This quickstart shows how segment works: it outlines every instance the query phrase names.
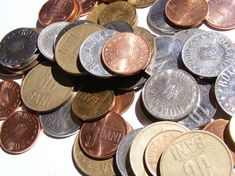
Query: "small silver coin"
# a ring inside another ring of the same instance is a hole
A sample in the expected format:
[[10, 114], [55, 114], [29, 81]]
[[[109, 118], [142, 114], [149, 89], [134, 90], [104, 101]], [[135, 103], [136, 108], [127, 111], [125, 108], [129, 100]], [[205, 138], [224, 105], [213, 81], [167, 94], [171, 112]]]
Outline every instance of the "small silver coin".
[[154, 117], [158, 119], [165, 120], [177, 121], [182, 119], [196, 108], [198, 101], [200, 97], [199, 92], [199, 88], [195, 79], [191, 75], [184, 71], [179, 69], [169, 69], [160, 72], [150, 77], [145, 84], [142, 92], [142, 96], [143, 104], [147, 111]]
[[82, 123], [82, 122], [77, 119], [73, 114], [71, 110], [71, 106], [72, 100], [70, 100], [60, 108], [57, 110], [53, 112], [48, 114], [40, 115], [40, 122], [45, 133], [49, 135], [50, 136], [57, 138], [62, 138], [67, 137], [72, 135], [81, 127]]
[[191, 112], [191, 113], [187, 115], [187, 117], [182, 120], [177, 123], [179, 123], [189, 128], [189, 129], [193, 129], [201, 127], [207, 124], [214, 116], [217, 110], [217, 104], [215, 98], [214, 92], [212, 89], [212, 85], [204, 81], [200, 80], [201, 81], [197, 81], [199, 86], [200, 92], [200, 101], [196, 109]]
[[119, 145], [116, 152], [116, 164], [120, 173], [122, 176], [126, 176], [133, 175], [129, 161], [129, 152], [132, 142], [137, 135], [142, 129], [143, 128], [138, 128], [140, 129], [136, 129], [130, 132], [123, 138], [119, 144]]
[[215, 92], [216, 98], [221, 108], [227, 113], [232, 116], [235, 115], [235, 65], [233, 64], [223, 70], [219, 75], [216, 80], [215, 85]]
[[181, 60], [181, 53], [183, 46], [181, 41], [170, 36], [163, 36], [161, 37], [155, 37], [155, 40], [157, 51], [156, 57], [153, 57], [149, 65], [146, 67], [145, 72], [150, 75], [152, 75], [161, 71], [168, 69], [175, 69], [179, 68], [179, 63]]
[[119, 32], [112, 30], [103, 30], [94, 33], [87, 38], [82, 44], [80, 48], [79, 56], [81, 65], [82, 65], [85, 70], [93, 75], [97, 76], [98, 77], [110, 77], [114, 75], [110, 73], [104, 68], [104, 67], [102, 63], [101, 56], [102, 49], [104, 45], [108, 39], [116, 34], [120, 33]]
[[51, 61], [54, 61], [54, 49], [53, 51], [54, 45], [54, 41], [58, 34], [68, 23], [66, 22], [58, 22], [51, 24], [42, 30], [39, 35], [38, 40], [38, 47], [40, 51], [43, 55], [44, 56]]
[[191, 37], [196, 34], [203, 32], [206, 32], [202, 30], [197, 28], [190, 28], [192, 29], [183, 30], [178, 32], [173, 35], [174, 38], [181, 40], [181, 41], [184, 45], [186, 41]]
[[217, 77], [222, 70], [226, 67], [235, 62], [235, 49], [233, 44], [231, 40], [224, 35], [220, 33], [214, 32], [203, 32], [195, 35], [188, 39], [183, 48], [182, 53], [182, 58], [183, 62], [188, 69], [193, 73], [198, 76], [206, 78], [210, 78]]
[[152, 6], [149, 11], [147, 17], [147, 23], [150, 29], [154, 32], [160, 34], [167, 34], [172, 35], [177, 32], [181, 30], [179, 29], [178, 29], [173, 26], [166, 20], [165, 13], [165, 7], [167, 3], [170, 0], [157, 0]]

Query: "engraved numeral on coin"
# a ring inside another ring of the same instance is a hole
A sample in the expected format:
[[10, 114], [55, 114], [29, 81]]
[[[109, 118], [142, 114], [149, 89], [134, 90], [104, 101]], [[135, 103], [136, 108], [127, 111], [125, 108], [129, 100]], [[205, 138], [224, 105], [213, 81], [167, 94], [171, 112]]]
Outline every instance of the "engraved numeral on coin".
[[40, 88], [48, 92], [52, 92], [55, 91], [56, 87], [57, 87], [56, 83], [52, 77], [53, 76], [49, 76], [49, 79], [48, 77], [42, 80], [40, 84]]

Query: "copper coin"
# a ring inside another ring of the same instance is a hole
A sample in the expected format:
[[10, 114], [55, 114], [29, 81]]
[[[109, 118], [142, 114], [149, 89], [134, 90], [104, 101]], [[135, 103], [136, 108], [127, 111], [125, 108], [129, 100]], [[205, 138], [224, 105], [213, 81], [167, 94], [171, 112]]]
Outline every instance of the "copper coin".
[[74, 4], [74, 8], [71, 14], [67, 19], [66, 21], [70, 21], [71, 22], [72, 21], [79, 20], [81, 7], [80, 6], [80, 5], [77, 0], [73, 0]]
[[208, 11], [208, 15], [206, 19], [207, 23], [213, 27], [218, 29], [225, 30], [230, 29], [234, 29], [235, 27], [235, 5], [234, 0], [209, 0], [208, 3], [209, 10]]
[[224, 119], [219, 119], [215, 120], [211, 122], [205, 127], [204, 128], [203, 130], [206, 131], [210, 132], [214, 134], [220, 138], [221, 140], [225, 142], [230, 150], [230, 151], [233, 161], [234, 167], [235, 165], [235, 149], [230, 146], [232, 145], [229, 145], [229, 141], [230, 142], [227, 138], [226, 129], [228, 125], [229, 121]]
[[4, 119], [10, 115], [20, 104], [21, 101], [20, 96], [20, 86], [16, 82], [8, 80], [0, 82], [0, 120]]
[[174, 24], [178, 26], [187, 27], [191, 27], [196, 26], [202, 23], [206, 16], [208, 12], [208, 5], [206, 0], [169, 0], [165, 8], [165, 13], [168, 19]]
[[81, 9], [80, 10], [80, 15], [83, 16], [85, 15], [97, 4], [98, 0], [77, 0], [80, 5]]
[[146, 41], [141, 37], [135, 34], [126, 32], [124, 32], [116, 35], [115, 35], [108, 40], [105, 44], [102, 51], [102, 60], [109, 70], [115, 73], [122, 75], [132, 75], [137, 73], [144, 69], [148, 64], [150, 62], [150, 58], [151, 52], [150, 48]]
[[108, 114], [103, 118], [95, 122], [89, 123], [84, 123], [80, 131], [79, 140], [82, 149], [88, 156], [99, 159], [107, 159], [112, 157], [115, 153], [119, 143], [123, 137], [127, 134], [127, 128], [125, 120], [119, 115], [113, 112], [111, 112]]
[[2, 125], [1, 130], [0, 138], [2, 147], [6, 152], [14, 154], [19, 154], [24, 152], [30, 149], [36, 140], [37, 137], [40, 131], [40, 126], [39, 121], [37, 116], [26, 111], [16, 111], [10, 116], [6, 119]]

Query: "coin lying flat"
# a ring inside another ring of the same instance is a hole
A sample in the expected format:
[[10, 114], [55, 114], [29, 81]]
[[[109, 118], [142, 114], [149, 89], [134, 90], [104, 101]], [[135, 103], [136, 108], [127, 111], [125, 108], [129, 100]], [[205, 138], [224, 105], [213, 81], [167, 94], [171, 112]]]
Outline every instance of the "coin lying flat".
[[98, 0], [77, 0], [81, 8], [80, 11], [80, 15], [83, 16], [85, 15], [97, 4]]
[[107, 29], [114, 30], [120, 32], [133, 32], [133, 30], [132, 26], [128, 23], [124, 21], [111, 21], [107, 23], [103, 26]]
[[192, 29], [183, 30], [178, 32], [173, 35], [174, 38], [181, 40], [181, 41], [184, 45], [185, 43], [189, 38], [198, 33], [204, 32], [203, 30], [196, 28], [190, 28]]
[[103, 12], [103, 10], [107, 5], [104, 3], [100, 3], [102, 4], [99, 4], [92, 9], [88, 14], [86, 18], [86, 20], [92, 21], [93, 22], [97, 24], [98, 24], [98, 19], [101, 12], [102, 10]]
[[128, 2], [137, 8], [143, 8], [151, 5], [157, 0], [128, 0]]

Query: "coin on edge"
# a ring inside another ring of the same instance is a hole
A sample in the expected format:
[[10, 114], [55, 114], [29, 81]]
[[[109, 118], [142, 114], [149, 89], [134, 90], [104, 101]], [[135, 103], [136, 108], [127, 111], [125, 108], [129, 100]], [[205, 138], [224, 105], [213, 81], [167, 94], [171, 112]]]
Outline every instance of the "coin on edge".
[[[235, 129], [234, 131], [235, 127], [235, 117], [232, 117], [229, 124], [229, 129], [230, 135], [233, 141], [233, 142], [235, 146]], [[235, 161], [234, 162], [235, 164]]]

